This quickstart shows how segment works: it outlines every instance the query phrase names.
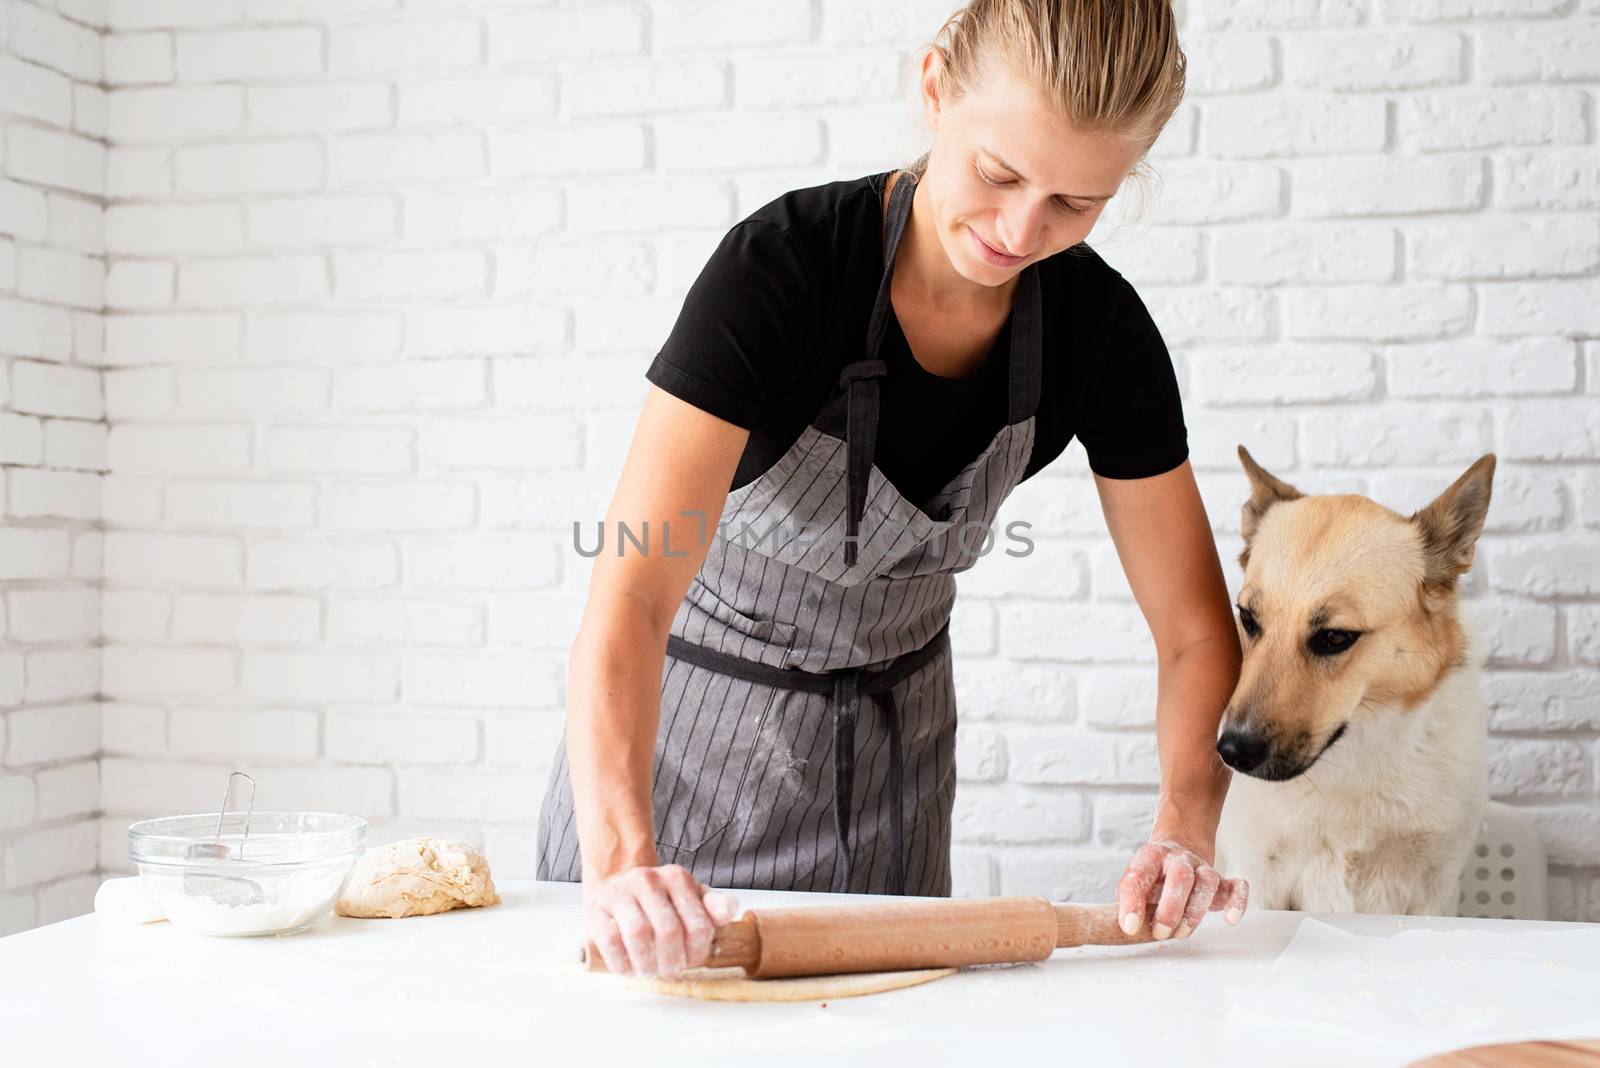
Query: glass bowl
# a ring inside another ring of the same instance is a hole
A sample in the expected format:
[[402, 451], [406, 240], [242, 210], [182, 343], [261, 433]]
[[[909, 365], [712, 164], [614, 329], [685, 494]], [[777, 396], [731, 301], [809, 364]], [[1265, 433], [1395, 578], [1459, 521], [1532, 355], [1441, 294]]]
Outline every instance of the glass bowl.
[[334, 905], [364, 849], [368, 823], [360, 817], [332, 813], [264, 811], [248, 816], [244, 813], [226, 812], [219, 827], [218, 813], [173, 816], [136, 822], [128, 828], [130, 854], [144, 883], [170, 922], [182, 929], [205, 935], [240, 936], [295, 933], [313, 927]]

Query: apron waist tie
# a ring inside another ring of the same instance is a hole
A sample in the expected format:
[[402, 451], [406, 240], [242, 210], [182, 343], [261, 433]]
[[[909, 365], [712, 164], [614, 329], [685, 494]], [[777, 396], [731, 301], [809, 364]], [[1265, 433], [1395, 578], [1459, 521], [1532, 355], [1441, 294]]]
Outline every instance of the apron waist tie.
[[889, 873], [891, 894], [905, 895], [902, 723], [891, 690], [949, 645], [949, 621], [925, 644], [872, 671], [857, 667], [820, 672], [775, 667], [695, 644], [675, 635], [668, 635], [667, 654], [720, 673], [771, 686], [830, 695], [833, 715], [834, 783], [834, 824], [837, 847], [835, 868], [830, 892], [848, 892], [853, 870], [851, 819], [857, 711], [860, 696], [870, 696], [883, 714], [889, 732], [892, 860]]

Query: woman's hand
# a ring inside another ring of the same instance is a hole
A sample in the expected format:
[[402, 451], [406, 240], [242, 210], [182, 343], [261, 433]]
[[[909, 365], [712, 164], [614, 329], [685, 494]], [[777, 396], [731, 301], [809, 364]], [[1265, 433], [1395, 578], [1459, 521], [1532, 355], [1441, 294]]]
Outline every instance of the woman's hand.
[[730, 922], [737, 914], [737, 900], [724, 892], [707, 890], [680, 864], [629, 867], [583, 887], [584, 934], [600, 952], [607, 968], [611, 973], [674, 976], [686, 969], [703, 965], [709, 957], [715, 925]]
[[1153, 934], [1157, 940], [1186, 937], [1196, 929], [1208, 911], [1226, 910], [1225, 918], [1230, 925], [1237, 925], [1247, 907], [1248, 883], [1242, 878], [1225, 878], [1213, 869], [1207, 857], [1174, 837], [1153, 837], [1133, 856], [1117, 886], [1117, 901], [1123, 931], [1130, 934], [1138, 929], [1147, 903], [1157, 903], [1152, 923]]

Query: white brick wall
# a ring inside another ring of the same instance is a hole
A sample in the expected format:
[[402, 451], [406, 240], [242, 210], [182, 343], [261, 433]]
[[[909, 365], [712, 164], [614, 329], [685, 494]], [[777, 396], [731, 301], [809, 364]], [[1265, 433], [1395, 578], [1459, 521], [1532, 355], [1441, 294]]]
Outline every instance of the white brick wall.
[[[727, 227], [779, 191], [908, 162], [920, 149], [898, 92], [905, 62], [955, 0], [635, 0], [0, 0], [0, 934], [86, 911], [101, 873], [127, 870], [125, 828], [136, 817], [210, 808], [230, 768], [257, 776], [260, 807], [342, 809], [369, 817], [375, 839], [452, 832], [481, 843], [505, 877], [532, 876], [536, 814], [562, 715], [565, 653], [582, 609], [588, 566], [570, 550], [566, 523], [603, 514], [646, 385], [641, 375], [706, 256]], [[1102, 222], [1095, 245], [1140, 288], [1178, 361], [1198, 476], [1233, 587], [1242, 494], [1236, 442], [1309, 491], [1362, 491], [1401, 511], [1421, 506], [1483, 450], [1501, 455], [1494, 505], [1469, 591], [1492, 625], [1493, 793], [1532, 812], [1551, 847], [1555, 916], [1600, 920], [1600, 8], [1593, 0], [1189, 0], [1183, 19], [1191, 92], [1152, 156], [1164, 182], [1145, 226]], [[961, 714], [956, 891], [1103, 899], [1149, 826], [1155, 793], [1153, 649], [1109, 541], [1077, 446], [1009, 501], [1001, 522], [1028, 520], [1038, 549], [1024, 561], [994, 553], [965, 580], [955, 623]]]
[[108, 435], [100, 364], [107, 272], [105, 225], [107, 95], [102, 68], [103, 14], [93, 3], [0, 2], [0, 492], [0, 809], [0, 935], [85, 912], [97, 885], [101, 805], [100, 776], [101, 480], [108, 465]]

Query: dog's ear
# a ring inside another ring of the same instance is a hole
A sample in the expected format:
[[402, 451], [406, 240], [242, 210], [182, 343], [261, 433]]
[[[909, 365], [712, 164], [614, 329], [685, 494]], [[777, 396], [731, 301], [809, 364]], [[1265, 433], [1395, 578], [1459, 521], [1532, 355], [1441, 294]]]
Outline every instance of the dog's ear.
[[1428, 505], [1411, 516], [1411, 521], [1418, 525], [1424, 546], [1426, 568], [1424, 587], [1440, 591], [1453, 588], [1458, 576], [1469, 568], [1474, 557], [1476, 541], [1482, 531], [1491, 497], [1492, 479], [1496, 464], [1496, 454], [1489, 453], [1477, 460], [1448, 488]]
[[1241, 463], [1251, 485], [1251, 496], [1242, 508], [1241, 519], [1241, 530], [1245, 545], [1239, 560], [1241, 568], [1247, 566], [1250, 544], [1263, 515], [1274, 504], [1301, 498], [1305, 495], [1291, 485], [1275, 477], [1258, 464], [1243, 445], [1239, 444], [1237, 448]]

